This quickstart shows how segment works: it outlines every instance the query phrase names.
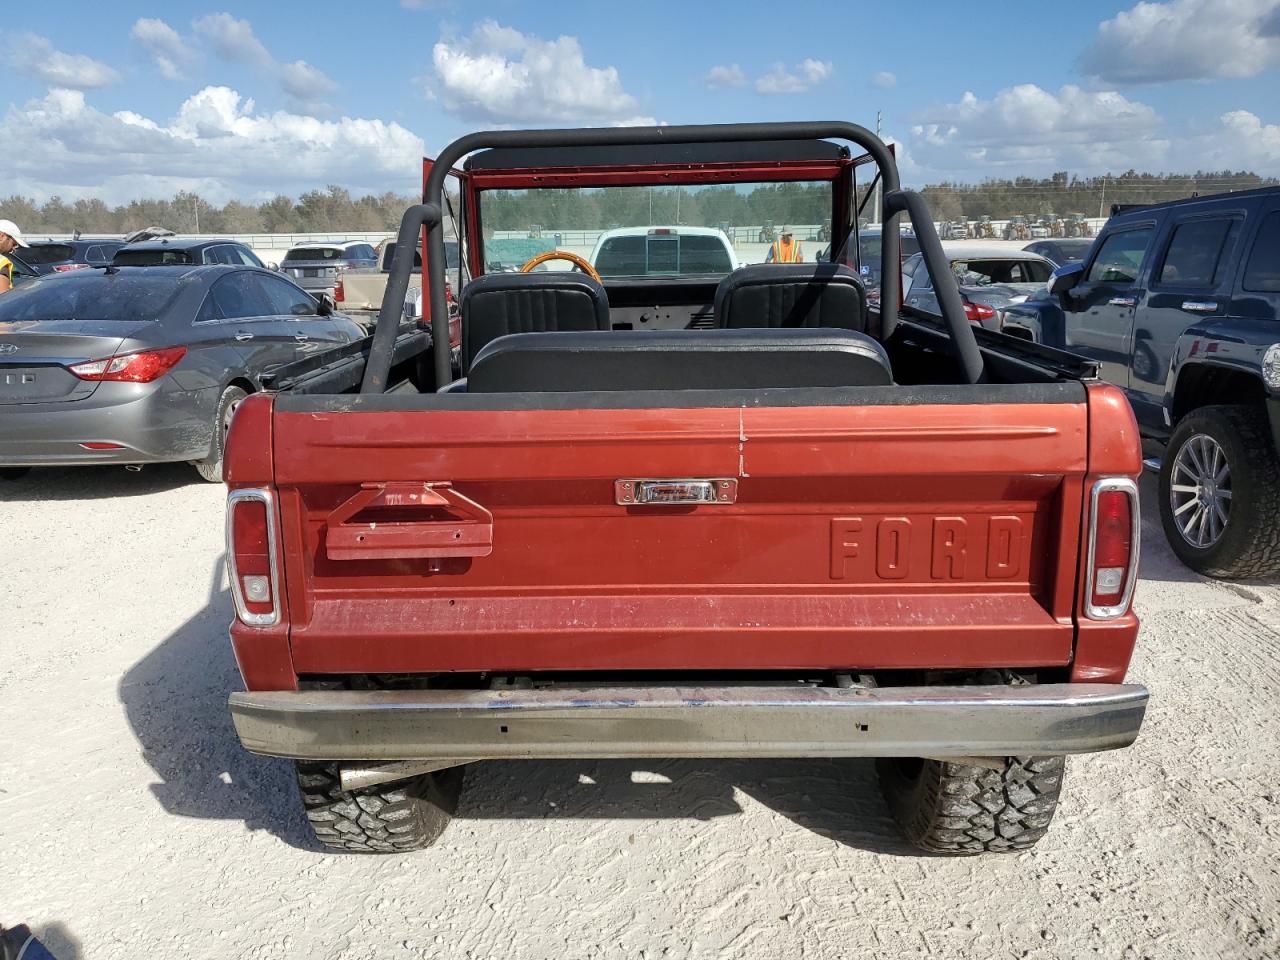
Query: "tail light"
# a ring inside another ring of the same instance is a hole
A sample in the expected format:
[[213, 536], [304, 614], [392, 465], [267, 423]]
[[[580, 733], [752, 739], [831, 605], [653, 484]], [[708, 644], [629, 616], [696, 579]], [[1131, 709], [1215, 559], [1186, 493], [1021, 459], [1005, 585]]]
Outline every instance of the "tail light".
[[167, 373], [182, 359], [186, 352], [186, 347], [174, 347], [162, 349], [119, 355], [113, 357], [70, 365], [69, 369], [80, 379], [88, 381], [111, 381], [141, 383], [150, 383]]
[[1097, 481], [1092, 487], [1091, 520], [1086, 571], [1086, 586], [1087, 594], [1086, 615], [1092, 619], [1112, 619], [1124, 615], [1128, 610], [1136, 580], [1140, 533], [1137, 487], [1133, 480], [1126, 478], [1108, 478]]
[[964, 306], [966, 318], [972, 322], [980, 323], [984, 320], [988, 320], [995, 317], [995, 309], [987, 305], [974, 303], [965, 299]]
[[333, 299], [336, 303], [340, 303], [344, 302], [345, 298], [344, 283], [340, 278], [334, 286]]
[[67, 272], [89, 268], [89, 263], [69, 263], [56, 265], [53, 268], [55, 272]]
[[227, 541], [228, 575], [237, 616], [243, 623], [253, 626], [267, 626], [279, 623], [280, 617], [274, 498], [267, 489], [246, 488], [234, 490], [228, 496], [226, 528]]

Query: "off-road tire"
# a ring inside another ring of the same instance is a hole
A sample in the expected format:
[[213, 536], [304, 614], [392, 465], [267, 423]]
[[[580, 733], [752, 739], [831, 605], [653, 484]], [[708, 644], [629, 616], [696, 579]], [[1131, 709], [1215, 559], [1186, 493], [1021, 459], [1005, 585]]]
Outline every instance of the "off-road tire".
[[202, 460], [194, 461], [194, 466], [201, 477], [208, 482], [221, 483], [223, 479], [222, 474], [225, 439], [225, 423], [228, 409], [240, 402], [248, 396], [247, 392], [240, 387], [232, 385], [227, 387], [219, 399], [213, 421], [213, 434], [209, 456]]
[[457, 767], [353, 791], [341, 790], [337, 763], [295, 761], [303, 809], [316, 839], [326, 847], [347, 852], [378, 853], [398, 853], [429, 847], [436, 841], [452, 818], [461, 788], [464, 767]]
[[[1219, 405], [1196, 408], [1178, 422], [1162, 457], [1158, 488], [1161, 521], [1170, 547], [1183, 563], [1202, 575], [1227, 578], [1245, 578], [1261, 576], [1280, 571], [1280, 463], [1266, 414], [1257, 408], [1241, 405]], [[1204, 433], [1217, 442], [1225, 454], [1231, 475], [1232, 502], [1227, 523], [1219, 540], [1207, 548], [1198, 548], [1187, 542], [1177, 528], [1170, 501], [1170, 486], [1175, 456], [1190, 438]]]
[[1003, 770], [929, 759], [883, 758], [876, 761], [880, 786], [889, 808], [910, 843], [929, 852], [967, 856], [985, 852], [1014, 852], [1030, 848], [1045, 835], [1057, 806], [1065, 769], [1065, 758], [1061, 756], [1005, 757]]

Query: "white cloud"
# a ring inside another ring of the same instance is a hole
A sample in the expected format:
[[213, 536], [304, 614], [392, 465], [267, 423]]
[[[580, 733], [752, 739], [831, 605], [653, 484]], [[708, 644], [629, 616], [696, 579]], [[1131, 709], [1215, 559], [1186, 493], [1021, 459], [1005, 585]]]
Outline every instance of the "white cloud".
[[1235, 110], [1222, 115], [1219, 119], [1217, 129], [1199, 138], [1198, 151], [1202, 157], [1204, 169], [1223, 170], [1237, 170], [1244, 169], [1271, 176], [1280, 174], [1280, 124], [1265, 124], [1256, 114], [1243, 110]]
[[56, 193], [66, 198], [97, 197], [112, 205], [142, 196], [169, 195], [181, 189], [193, 189], [217, 204], [232, 197], [257, 199], [280, 193], [292, 194], [339, 182], [356, 194], [389, 190], [411, 191], [419, 181], [415, 172], [424, 152], [423, 141], [401, 125], [374, 119], [344, 118], [332, 121], [287, 112], [257, 113], [253, 103], [227, 87], [210, 86], [188, 98], [169, 121], [162, 122], [128, 111], [108, 114], [93, 108], [80, 91], [52, 90], [43, 98], [10, 108], [0, 121], [0, 143], [6, 144], [6, 189], [43, 198]]
[[912, 130], [913, 155], [925, 177], [978, 180], [988, 176], [1037, 175], [1064, 169], [1085, 173], [1132, 167], [1155, 170], [1164, 163], [1170, 144], [1163, 134], [1163, 121], [1153, 108], [1113, 91], [1091, 92], [1069, 84], [1054, 93], [1029, 83], [1003, 89], [986, 101], [967, 91], [957, 103], [942, 105], [928, 112]]
[[84, 90], [104, 87], [119, 80], [119, 74], [109, 65], [82, 54], [70, 54], [57, 50], [47, 38], [33, 33], [20, 33], [10, 37], [5, 44], [7, 68], [32, 77], [51, 86], [67, 89]]
[[1280, 61], [1280, 0], [1170, 0], [1166, 2], [1141, 2], [1099, 25], [1097, 36], [1079, 58], [1080, 70], [1109, 83], [1124, 84], [1155, 83], [1179, 79], [1236, 78], [1255, 76]]
[[274, 58], [253, 32], [251, 24], [246, 20], [239, 20], [226, 12], [204, 16], [193, 23], [195, 33], [211, 45], [216, 56], [224, 61], [245, 63], [264, 68], [274, 64]]
[[730, 65], [719, 65], [712, 67], [705, 78], [706, 85], [713, 89], [733, 88], [744, 87], [747, 81], [745, 74], [739, 65], [735, 63]]
[[789, 71], [782, 63], [775, 63], [771, 70], [756, 80], [755, 87], [760, 94], [787, 94], [804, 92], [827, 79], [833, 72], [832, 64], [828, 61], [821, 61], [807, 58]]
[[879, 71], [873, 75], [871, 82], [876, 87], [880, 89], [889, 89], [894, 88], [897, 84], [897, 78], [894, 73], [887, 71]]
[[278, 61], [258, 38], [248, 20], [239, 20], [227, 13], [219, 13], [202, 17], [193, 23], [194, 32], [208, 44], [219, 59], [230, 62], [243, 63], [263, 71], [276, 79], [294, 107], [309, 112], [323, 113], [332, 110], [324, 99], [338, 89], [338, 85], [321, 70], [300, 59], [291, 63]]
[[638, 100], [623, 89], [617, 70], [612, 66], [600, 68], [587, 65], [578, 39], [574, 35], [545, 40], [487, 20], [475, 27], [470, 36], [450, 42], [443, 40], [435, 44], [432, 55], [438, 89], [434, 92], [448, 110], [468, 117], [501, 123], [596, 122], [620, 122], [636, 116]]
[[150, 18], [139, 18], [131, 29], [131, 36], [150, 56], [164, 77], [171, 80], [183, 79], [186, 69], [195, 59], [194, 52], [171, 26], [162, 20]]

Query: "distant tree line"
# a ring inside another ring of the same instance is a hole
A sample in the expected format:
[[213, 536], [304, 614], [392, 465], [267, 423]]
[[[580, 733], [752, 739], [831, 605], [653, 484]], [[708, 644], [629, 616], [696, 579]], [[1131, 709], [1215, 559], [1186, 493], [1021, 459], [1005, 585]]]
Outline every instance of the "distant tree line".
[[[302, 194], [297, 201], [282, 195], [257, 204], [233, 200], [218, 208], [195, 193], [184, 191], [167, 200], [137, 200], [112, 208], [96, 198], [67, 202], [56, 196], [42, 203], [18, 195], [0, 199], [0, 218], [12, 219], [29, 233], [123, 234], [154, 225], [186, 234], [298, 233], [395, 231], [404, 210], [417, 198], [391, 193], [354, 197], [343, 187], [334, 185]], [[825, 185], [785, 183], [756, 185], [751, 191], [731, 186], [703, 188], [632, 187], [598, 190], [550, 189], [527, 191], [492, 191], [484, 200], [485, 230], [526, 230], [535, 225], [548, 229], [605, 229], [617, 225], [658, 224], [722, 225], [815, 224], [829, 219], [830, 193]], [[928, 185], [921, 190], [937, 220], [1079, 212], [1091, 217], [1108, 215], [1111, 203], [1147, 203], [1280, 184], [1280, 180], [1245, 172], [1199, 172], [1189, 175], [1157, 175], [1129, 171], [1122, 174], [1082, 178], [1061, 171], [1047, 178], [994, 179], [972, 184], [946, 183]], [[864, 197], [865, 183], [859, 187], [859, 202]]]
[[1083, 178], [1059, 172], [1042, 179], [1021, 177], [1013, 179], [989, 180], [976, 184], [945, 183], [926, 186], [921, 190], [936, 220], [975, 219], [985, 215], [997, 220], [1018, 214], [1030, 216], [1053, 214], [1081, 213], [1088, 217], [1108, 216], [1112, 203], [1145, 204], [1201, 195], [1243, 190], [1280, 184], [1280, 180], [1261, 177], [1253, 173], [1224, 171], [1171, 175], [1140, 173], [1130, 170], [1122, 174]]

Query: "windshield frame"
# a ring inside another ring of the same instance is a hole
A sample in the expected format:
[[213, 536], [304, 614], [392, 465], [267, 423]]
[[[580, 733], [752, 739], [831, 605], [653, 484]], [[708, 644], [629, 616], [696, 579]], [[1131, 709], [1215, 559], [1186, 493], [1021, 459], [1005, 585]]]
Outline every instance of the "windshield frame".
[[[724, 186], [738, 184], [825, 183], [831, 184], [830, 237], [841, 236], [852, 215], [853, 169], [872, 160], [867, 154], [854, 158], [845, 149], [828, 158], [636, 164], [608, 163], [586, 166], [476, 168], [469, 163], [461, 174], [467, 255], [472, 276], [484, 275], [488, 263], [484, 250], [484, 194], [488, 191], [610, 187], [615, 186], [638, 187]], [[665, 277], [612, 278], [607, 282], [650, 281], [670, 282], [691, 279], [684, 275]]]

